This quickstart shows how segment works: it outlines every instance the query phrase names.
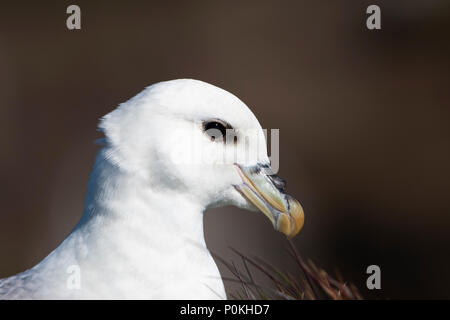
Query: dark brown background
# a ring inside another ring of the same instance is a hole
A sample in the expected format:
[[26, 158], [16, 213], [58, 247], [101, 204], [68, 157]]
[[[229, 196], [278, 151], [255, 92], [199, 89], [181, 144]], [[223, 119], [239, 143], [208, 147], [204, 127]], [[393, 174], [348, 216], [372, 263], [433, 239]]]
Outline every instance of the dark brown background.
[[[312, 1], [242, 1], [188, 1], [170, 2], [92, 1], [18, 2], [2, 5], [0, 12], [0, 191], [1, 199], [0, 226], [0, 278], [25, 270], [38, 262], [62, 241], [81, 217], [87, 182], [97, 147], [92, 142], [97, 138], [96, 125], [99, 118], [150, 84], [163, 80], [190, 77], [213, 83], [235, 94], [251, 107], [264, 128], [280, 128], [281, 150], [280, 175], [288, 179], [288, 191], [300, 199], [306, 211], [306, 225], [295, 241], [302, 254], [331, 271], [336, 268], [363, 290], [364, 296], [381, 298], [450, 298], [449, 214], [450, 156], [450, 73], [450, 8], [447, 1]], [[206, 236], [209, 247], [222, 255], [232, 257], [228, 246], [236, 247], [245, 253], [258, 255], [285, 269], [295, 269], [286, 252], [282, 235], [274, 231], [262, 215], [233, 208], [223, 208], [206, 213]], [[382, 271], [382, 290], [376, 293], [365, 290], [366, 266], [378, 264]], [[365, 10], [369, 4], [378, 4], [382, 11], [382, 31], [368, 31], [365, 26]], [[82, 12], [82, 31], [68, 31], [65, 25], [67, 5], [80, 4]]]

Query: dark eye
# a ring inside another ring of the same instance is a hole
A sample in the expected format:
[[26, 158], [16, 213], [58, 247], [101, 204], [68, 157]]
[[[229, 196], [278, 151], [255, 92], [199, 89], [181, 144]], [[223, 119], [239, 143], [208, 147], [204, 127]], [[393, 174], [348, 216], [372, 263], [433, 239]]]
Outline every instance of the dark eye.
[[228, 124], [222, 121], [218, 120], [208, 120], [210, 121], [205, 121], [203, 124], [203, 128], [204, 132], [210, 136], [212, 141], [214, 141], [217, 139], [221, 139], [225, 142], [226, 137], [227, 133], [227, 129], [232, 129], [232, 127]]

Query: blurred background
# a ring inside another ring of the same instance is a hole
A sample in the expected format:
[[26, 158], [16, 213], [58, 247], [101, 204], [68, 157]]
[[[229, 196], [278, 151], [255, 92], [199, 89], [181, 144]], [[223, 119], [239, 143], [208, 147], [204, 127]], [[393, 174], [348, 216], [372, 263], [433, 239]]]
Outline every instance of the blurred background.
[[[177, 78], [196, 78], [219, 86], [237, 95], [252, 109], [264, 128], [280, 128], [280, 175], [288, 181], [288, 192], [300, 200], [305, 210], [307, 224], [294, 241], [300, 252], [331, 273], [336, 269], [370, 298], [450, 298], [450, 125], [450, 4], [446, 0], [398, 1], [159, 1], [79, 1], [19, 1], [3, 3], [0, 13], [0, 278], [25, 270], [40, 261], [64, 239], [81, 218], [88, 178], [98, 147], [92, 142], [102, 136], [96, 130], [98, 119], [152, 83]], [[210, 249], [228, 259], [237, 259], [229, 247], [263, 258], [285, 270], [297, 271], [285, 248], [287, 243], [262, 215], [234, 208], [210, 210], [205, 216], [206, 241]], [[81, 6], [82, 30], [70, 31], [66, 28], [66, 9], [71, 3]], [[372, 4], [380, 5], [382, 30], [371, 31], [366, 28], [366, 7]], [[381, 290], [366, 290], [366, 268], [373, 263], [381, 267]]]

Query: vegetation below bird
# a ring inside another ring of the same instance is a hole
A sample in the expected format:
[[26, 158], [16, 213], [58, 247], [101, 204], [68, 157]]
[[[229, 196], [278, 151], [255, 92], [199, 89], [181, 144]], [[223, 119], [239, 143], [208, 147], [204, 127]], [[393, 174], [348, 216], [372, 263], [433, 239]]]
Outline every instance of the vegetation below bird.
[[[271, 264], [259, 258], [245, 255], [235, 249], [231, 248], [234, 253], [238, 255], [241, 260], [244, 267], [243, 271], [238, 269], [234, 262], [229, 262], [219, 256], [214, 255], [217, 260], [221, 263], [232, 273], [233, 277], [229, 278], [223, 278], [224, 281], [228, 281], [240, 284], [241, 289], [236, 292], [228, 292], [229, 298], [234, 299], [263, 300], [271, 299], [284, 300], [321, 300], [325, 299], [336, 300], [359, 300], [363, 299], [357, 288], [352, 284], [347, 283], [339, 278], [339, 280], [331, 276], [324, 270], [318, 267], [310, 260], [305, 261], [296, 249], [292, 242], [288, 241], [289, 245], [287, 250], [292, 258], [298, 266], [299, 272], [299, 276], [294, 276], [290, 273], [281, 271]], [[255, 281], [255, 271], [270, 280], [271, 286], [265, 286]]]

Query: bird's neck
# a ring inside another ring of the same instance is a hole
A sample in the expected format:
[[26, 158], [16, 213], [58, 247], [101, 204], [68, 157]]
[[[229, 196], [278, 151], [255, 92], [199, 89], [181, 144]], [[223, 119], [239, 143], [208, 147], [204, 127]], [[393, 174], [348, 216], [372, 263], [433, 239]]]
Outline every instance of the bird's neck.
[[[196, 294], [195, 287], [202, 291], [196, 293], [205, 298], [213, 298], [210, 287], [214, 287], [223, 294], [223, 286], [216, 266], [205, 244], [203, 228], [203, 207], [185, 195], [168, 190], [156, 191], [152, 188], [147, 187], [144, 178], [119, 171], [113, 164], [103, 160], [97, 160], [89, 183], [84, 216], [70, 236], [59, 248], [63, 256], [69, 251], [75, 251], [72, 255], [76, 257], [75, 263], [95, 277], [105, 277], [109, 279], [120, 278], [124, 288], [120, 288], [120, 292], [128, 292], [126, 288], [132, 288], [130, 297], [135, 297], [156, 298], [189, 298], [191, 294]], [[171, 288], [173, 283], [178, 283], [177, 287]], [[142, 286], [141, 291], [135, 289]]]
[[177, 241], [188, 241], [195, 242], [199, 245], [205, 246], [203, 227], [203, 213], [205, 208], [191, 196], [170, 189], [156, 188], [148, 183], [148, 178], [135, 173], [121, 171], [117, 166], [105, 159], [98, 159], [93, 171], [89, 182], [84, 215], [78, 227], [95, 227], [100, 229], [118, 226], [122, 230], [136, 234], [144, 238], [150, 243], [157, 241], [163, 245], [169, 245]]

